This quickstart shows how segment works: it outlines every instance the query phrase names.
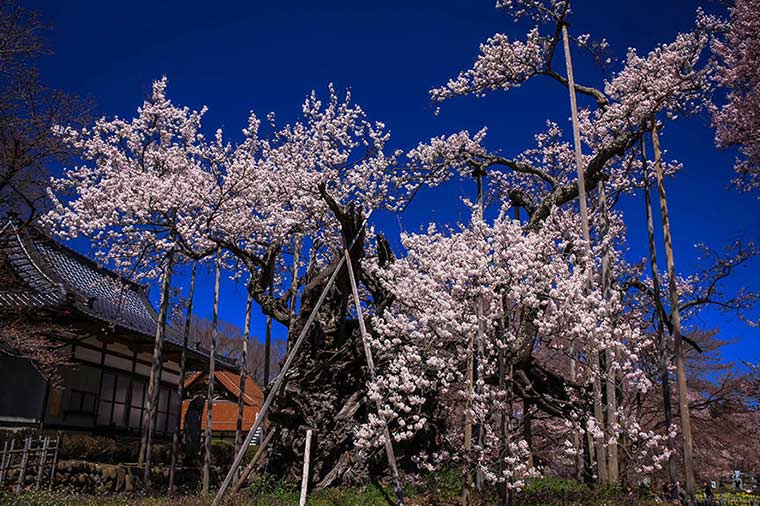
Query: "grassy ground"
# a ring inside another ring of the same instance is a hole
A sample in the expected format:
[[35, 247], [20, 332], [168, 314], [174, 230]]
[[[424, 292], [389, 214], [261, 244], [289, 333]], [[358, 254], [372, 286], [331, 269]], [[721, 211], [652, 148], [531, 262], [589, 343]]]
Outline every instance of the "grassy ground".
[[[523, 492], [518, 493], [513, 501], [514, 506], [645, 506], [664, 505], [652, 498], [640, 497], [639, 492], [625, 493], [603, 489], [591, 490], [573, 481], [552, 478], [531, 481]], [[0, 505], [43, 506], [210, 506], [214, 496], [186, 495], [173, 497], [105, 496], [82, 495], [43, 491], [28, 491], [20, 495], [14, 495], [7, 491], [0, 491]], [[405, 493], [407, 506], [459, 506], [461, 499], [461, 478], [454, 473], [439, 473], [430, 476], [418, 483], [406, 487]], [[311, 493], [307, 502], [307, 506], [387, 506], [393, 504], [393, 494], [391, 488], [375, 485], [361, 487], [345, 487], [328, 489]], [[242, 494], [229, 497], [224, 503], [229, 506], [298, 506], [298, 491], [273, 481], [261, 480]], [[725, 506], [760, 506], [760, 497], [743, 494], [720, 494]], [[477, 506], [499, 505], [497, 496], [491, 489], [476, 499]]]

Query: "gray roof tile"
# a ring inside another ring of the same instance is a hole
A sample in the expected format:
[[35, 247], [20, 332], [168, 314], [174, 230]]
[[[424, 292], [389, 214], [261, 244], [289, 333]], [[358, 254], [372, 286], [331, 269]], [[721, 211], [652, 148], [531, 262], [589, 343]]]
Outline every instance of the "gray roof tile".
[[[157, 314], [147, 297], [145, 289], [107, 269], [81, 254], [53, 240], [35, 227], [25, 227], [22, 231], [12, 222], [8, 222], [0, 231], [0, 255], [14, 272], [2, 274], [18, 278], [11, 286], [0, 286], [0, 311], [59, 307], [71, 303], [78, 311], [104, 322], [124, 328], [150, 338], [156, 336]], [[169, 325], [164, 340], [178, 346], [182, 346], [182, 335]], [[233, 365], [233, 360], [218, 356], [221, 362], [229, 366]], [[191, 351], [208, 357], [205, 350]]]

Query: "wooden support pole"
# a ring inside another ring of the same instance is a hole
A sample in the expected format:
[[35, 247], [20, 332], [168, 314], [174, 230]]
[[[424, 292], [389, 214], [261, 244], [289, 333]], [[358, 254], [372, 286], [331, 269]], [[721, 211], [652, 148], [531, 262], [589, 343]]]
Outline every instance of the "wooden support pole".
[[[264, 365], [264, 384], [265, 388], [269, 383], [270, 375], [271, 349], [272, 321], [271, 315], [267, 315], [266, 321], [265, 340]], [[271, 296], [271, 290], [270, 293]]]
[[[477, 312], [478, 327], [476, 339], [477, 356], [474, 362], [474, 391], [477, 395], [481, 393], [481, 388], [478, 386], [482, 369], [482, 363], [485, 354], [484, 347], [484, 308], [483, 299], [481, 296], [477, 302], [476, 312]], [[484, 221], [484, 180], [485, 172], [480, 166], [474, 171], [477, 182], [477, 196], [478, 216], [479, 220]], [[477, 437], [478, 446], [483, 449], [484, 443], [484, 433], [481, 422], [474, 426]], [[484, 479], [482, 469], [478, 465], [475, 475], [475, 484], [478, 491], [482, 489]]]
[[268, 432], [250, 463], [245, 467], [238, 480], [232, 489], [232, 494], [239, 492], [245, 482], [249, 477], [258, 462], [260, 461], [276, 431], [276, 427]]
[[[268, 386], [270, 378], [271, 362], [271, 348], [272, 326], [273, 321], [271, 315], [267, 314], [266, 322], [265, 339], [264, 366], [264, 389]], [[270, 276], [266, 281], [268, 284], [268, 290], [270, 297], [273, 295], [273, 288], [275, 271], [273, 266]]]
[[[291, 364], [316, 317], [321, 306], [334, 283], [345, 262], [345, 257], [341, 256], [333, 272], [327, 281], [320, 295], [292, 347], [287, 355], [284, 363], [253, 425], [246, 436], [243, 446], [238, 452], [211, 506], [220, 505], [245, 454], [245, 449], [250, 443], [256, 432], [261, 426], [268, 413], [269, 408], [277, 395], [284, 382]], [[369, 211], [348, 249], [352, 248], [372, 214], [371, 210]]]
[[[350, 282], [353, 294], [354, 303], [357, 315], [364, 352], [367, 363], [370, 381], [374, 382], [376, 378], [376, 372], [368, 334], [364, 320], [358, 288], [353, 270], [353, 266], [350, 257], [349, 250], [345, 248], [344, 253]], [[392, 442], [392, 437], [388, 428], [386, 419], [382, 412], [382, 404], [379, 398], [376, 400], [377, 414], [378, 418], [382, 421], [384, 428], [384, 443], [387, 460], [391, 471], [394, 482], [394, 489], [396, 496], [396, 502], [397, 506], [404, 506], [404, 501], [399, 472]]]
[[[563, 23], [561, 27], [568, 79], [568, 84], [571, 106], [571, 113], [577, 174], [582, 233], [585, 244], [585, 251], [589, 265], [591, 264], [590, 237], [586, 194], [585, 171], [583, 163], [577, 106], [577, 101], [567, 25]], [[599, 363], [599, 353], [591, 353], [591, 364], [593, 379], [594, 417], [600, 428], [604, 429], [604, 421]], [[600, 483], [608, 482], [604, 437], [599, 437], [594, 440], [598, 466], [598, 476]], [[592, 283], [591, 276], [588, 282]]]
[[[608, 347], [604, 350], [605, 370], [600, 372], [604, 373], [606, 399], [607, 403], [606, 410], [607, 416], [606, 420], [607, 428], [607, 453], [608, 477], [609, 483], [616, 486], [619, 480], [618, 446], [615, 428], [617, 424], [617, 377], [612, 365], [617, 357], [613, 349]], [[609, 233], [609, 219], [605, 188], [603, 181], [598, 181], [597, 190], [599, 202], [599, 210], [603, 227], [599, 235], [604, 239]], [[611, 284], [609, 264], [609, 249], [605, 245], [602, 260], [601, 285], [604, 299], [609, 300], [610, 296]]]
[[290, 339], [294, 324], [296, 320], [296, 305], [298, 290], [298, 275], [300, 258], [301, 246], [302, 241], [300, 236], [295, 240], [291, 282], [291, 293], [289, 303], [289, 308], [288, 331], [286, 342], [287, 349], [289, 350], [290, 344]]
[[[504, 461], [508, 446], [508, 417], [511, 416], [511, 406], [512, 400], [510, 395], [507, 402], [500, 403], [499, 426], [499, 439], [500, 443], [498, 465], [499, 476], [504, 476], [504, 472], [505, 468]], [[498, 390], [500, 394], [506, 390], [506, 351], [504, 346], [499, 345], [498, 354]], [[506, 294], [503, 294], [500, 301], [502, 316], [498, 323], [498, 331], [500, 336], [504, 336], [508, 328], [507, 313]], [[507, 506], [508, 502], [508, 489], [506, 481], [498, 486], [501, 506]]]
[[152, 443], [152, 435], [155, 423], [159, 393], [161, 364], [162, 360], [162, 347], [165, 333], [169, 299], [169, 293], [174, 257], [173, 252], [169, 252], [163, 271], [158, 320], [156, 326], [156, 330], [149, 382], [148, 395], [143, 421], [143, 434], [138, 464], [144, 465], [144, 486], [146, 490], [150, 487], [151, 451]]
[[[462, 506], [468, 506], [472, 504], [473, 477], [472, 472], [472, 439], [473, 433], [472, 402], [475, 392], [476, 370], [475, 347], [482, 356], [483, 339], [482, 318], [483, 307], [481, 299], [477, 304], [478, 333], [469, 339], [465, 357], [466, 367], [466, 384], [465, 417], [463, 435], [464, 439], [463, 443], [465, 456], [464, 479], [462, 497]], [[483, 168], [478, 168], [472, 173], [476, 177], [477, 187], [478, 219], [483, 220]], [[479, 470], [476, 474], [475, 485], [480, 489], [481, 476]]]
[[694, 499], [696, 491], [693, 460], [693, 447], [688, 398], [688, 390], [685, 359], [682, 343], [682, 334], [678, 292], [675, 277], [674, 257], [669, 216], [665, 189], [660, 146], [656, 118], [652, 117], [652, 139], [655, 158], [655, 163], [666, 257], [671, 307], [671, 314], [673, 329], [674, 352], [676, 361], [679, 407], [683, 444], [684, 472], [686, 480], [686, 491], [690, 498]]
[[187, 354], [191, 320], [193, 305], [194, 292], [198, 262], [194, 261], [192, 266], [188, 300], [183, 331], [183, 344], [180, 361], [180, 370], [178, 386], [178, 402], [180, 403], [173, 433], [172, 442], [168, 490], [169, 494], [173, 494], [175, 487], [175, 478], [176, 468], [179, 452], [179, 446], [181, 430], [181, 426], [182, 406], [184, 394], [184, 387], [187, 365]]
[[210, 485], [211, 447], [212, 429], [212, 419], [215, 373], [215, 358], [218, 329], [219, 298], [220, 284], [221, 258], [221, 252], [218, 252], [216, 260], [212, 322], [211, 340], [209, 354], [209, 366], [207, 396], [206, 401], [207, 408], [206, 423], [204, 445], [204, 457], [202, 471], [202, 490], [203, 494], [208, 494]]
[[303, 469], [300, 493], [299, 506], [305, 506], [306, 502], [307, 493], [309, 477], [310, 457], [311, 449], [312, 429], [307, 429], [306, 434]]
[[21, 490], [24, 484], [24, 479], [25, 477], [29, 454], [31, 448], [32, 440], [31, 435], [25, 439], [25, 442], [22, 454], [21, 461], [17, 483], [14, 491], [18, 494]]
[[649, 173], [643, 136], [640, 143], [642, 162], [642, 170], [644, 178], [645, 209], [647, 221], [648, 244], [654, 292], [656, 330], [658, 337], [659, 357], [661, 373], [665, 427], [667, 435], [667, 446], [669, 453], [667, 466], [669, 483], [674, 484], [677, 479], [677, 472], [675, 458], [675, 439], [671, 434], [670, 428], [673, 422], [672, 415], [671, 388], [670, 384], [668, 343], [664, 327], [665, 315], [660, 287], [661, 282], [657, 258], [651, 197], [651, 191], [649, 181]]
[[241, 446], [244, 405], [244, 399], [247, 374], [248, 350], [248, 343], [250, 336], [250, 324], [253, 299], [249, 289], [248, 293], [245, 314], [243, 339], [241, 344], [240, 373], [240, 379], [239, 386], [240, 394], [238, 398], [238, 406], [236, 424], [235, 441], [234, 445], [236, 454]]
[[472, 400], [474, 393], [474, 336], [471, 336], [468, 342], [466, 354], [466, 375], [467, 389], [465, 403], [464, 447], [465, 457], [464, 483], [462, 499], [462, 506], [471, 506], [472, 502], [472, 490], [473, 486], [472, 467], [472, 406]]
[[48, 452], [49, 436], [45, 436], [43, 442], [42, 449], [38, 461], [37, 475], [36, 478], [35, 489], [39, 491], [43, 474], [43, 472]]

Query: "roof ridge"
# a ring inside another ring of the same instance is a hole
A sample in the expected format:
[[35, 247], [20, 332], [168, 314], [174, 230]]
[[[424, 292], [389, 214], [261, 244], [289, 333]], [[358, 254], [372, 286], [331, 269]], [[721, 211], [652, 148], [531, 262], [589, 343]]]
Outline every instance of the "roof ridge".
[[14, 220], [9, 220], [9, 224], [13, 230], [14, 234], [18, 241], [19, 245], [27, 258], [35, 269], [49, 282], [54, 285], [60, 286], [61, 283], [56, 282], [39, 266], [37, 262], [30, 253], [29, 249], [24, 243], [24, 241], [21, 236], [21, 233], [13, 221]]

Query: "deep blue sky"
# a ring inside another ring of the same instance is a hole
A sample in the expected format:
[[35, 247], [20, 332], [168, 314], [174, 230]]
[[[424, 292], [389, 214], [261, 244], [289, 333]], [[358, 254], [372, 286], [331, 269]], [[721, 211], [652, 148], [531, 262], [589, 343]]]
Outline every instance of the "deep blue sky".
[[[175, 102], [195, 108], [209, 106], [204, 128], [223, 127], [229, 136], [237, 137], [252, 109], [261, 117], [273, 110], [282, 119], [294, 119], [306, 94], [314, 88], [324, 94], [330, 81], [340, 90], [348, 87], [373, 120], [384, 121], [392, 131], [394, 147], [411, 147], [421, 140], [465, 128], [473, 131], [488, 125], [488, 145], [511, 156], [527, 148], [548, 117], [569, 131], [569, 109], [566, 91], [550, 81], [538, 80], [507, 94], [494, 92], [484, 99], [466, 98], [444, 103], [437, 118], [427, 97], [428, 89], [447, 80], [473, 61], [480, 43], [498, 30], [519, 37], [526, 31], [494, 8], [494, 0], [387, 0], [383, 2], [326, 1], [252, 2], [129, 1], [125, 2], [33, 0], [27, 5], [40, 10], [52, 28], [47, 39], [55, 54], [42, 60], [43, 77], [53, 86], [94, 99], [97, 115], [130, 117], [150, 89], [151, 81], [165, 75], [169, 78], [169, 95]], [[669, 126], [662, 141], [671, 156], [685, 163], [685, 169], [668, 184], [678, 271], [685, 274], [698, 268], [694, 243], [703, 242], [716, 249], [735, 239], [760, 240], [759, 201], [730, 187], [733, 152], [717, 152], [707, 117], [697, 117]], [[575, 33], [588, 32], [607, 38], [616, 57], [623, 57], [627, 47], [637, 47], [641, 53], [691, 27], [697, 5], [716, 8], [709, 0], [644, 0], [618, 3], [586, 0], [577, 2], [571, 28]], [[451, 223], [464, 217], [459, 195], [475, 191], [466, 184], [423, 195], [399, 220], [406, 230], [415, 230], [432, 220]], [[741, 340], [727, 351], [730, 359], [760, 361], [760, 333], [731, 315], [707, 311], [700, 324], [721, 329], [721, 337]], [[646, 255], [642, 195], [621, 202], [629, 229], [630, 259]], [[244, 289], [228, 282], [223, 285], [221, 319], [243, 323]], [[760, 290], [760, 262], [756, 261], [736, 275], [729, 287], [747, 286]], [[579, 54], [575, 61], [577, 81], [599, 84], [603, 74]], [[200, 297], [199, 314], [210, 315], [211, 284], [205, 276], [198, 285], [209, 297]], [[380, 225], [390, 229], [390, 237], [397, 237], [398, 221], [381, 218]], [[254, 335], [263, 336], [261, 317], [255, 319]]]

